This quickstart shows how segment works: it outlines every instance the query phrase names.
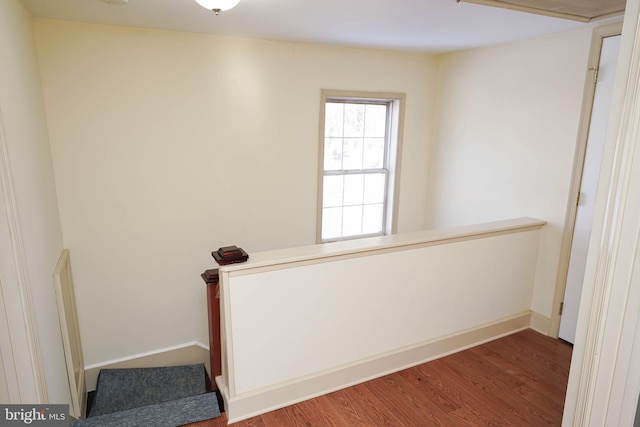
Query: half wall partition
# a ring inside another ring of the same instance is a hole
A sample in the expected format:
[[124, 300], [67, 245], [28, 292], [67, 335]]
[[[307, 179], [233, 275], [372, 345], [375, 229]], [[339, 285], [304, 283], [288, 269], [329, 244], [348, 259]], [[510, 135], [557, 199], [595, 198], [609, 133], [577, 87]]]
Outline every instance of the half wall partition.
[[228, 419], [233, 422], [449, 354], [529, 327], [531, 320], [531, 303], [541, 229], [546, 222], [528, 217], [496, 222], [251, 254], [249, 262], [220, 267], [220, 280], [222, 375], [215, 379], [225, 401]]

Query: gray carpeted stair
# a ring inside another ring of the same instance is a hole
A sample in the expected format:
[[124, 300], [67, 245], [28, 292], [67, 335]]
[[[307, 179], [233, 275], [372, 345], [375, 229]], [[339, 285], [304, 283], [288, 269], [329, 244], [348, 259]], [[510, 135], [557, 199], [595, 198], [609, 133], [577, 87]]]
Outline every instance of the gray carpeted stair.
[[87, 419], [73, 423], [74, 427], [110, 426], [163, 427], [171, 427], [218, 417], [220, 413], [215, 393], [206, 393], [204, 364], [172, 367], [121, 369], [105, 369], [100, 372], [93, 404]]

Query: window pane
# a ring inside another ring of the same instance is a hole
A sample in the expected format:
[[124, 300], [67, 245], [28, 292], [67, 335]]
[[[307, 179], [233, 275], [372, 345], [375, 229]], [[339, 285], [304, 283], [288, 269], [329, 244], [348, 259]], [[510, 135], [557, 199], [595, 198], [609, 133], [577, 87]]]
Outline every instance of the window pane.
[[369, 169], [384, 168], [384, 150], [385, 138], [368, 138], [364, 140], [363, 167], [365, 169]]
[[364, 137], [364, 128], [365, 104], [344, 104], [344, 137]]
[[361, 97], [345, 98], [337, 94], [335, 98], [329, 97], [324, 104], [324, 137], [321, 141], [323, 174], [321, 178], [323, 187], [321, 213], [321, 237], [323, 241], [355, 238], [363, 235], [384, 234], [390, 219], [385, 217], [390, 210], [386, 203], [393, 197], [392, 189], [386, 188], [392, 176], [387, 163], [390, 155], [396, 149], [395, 140], [398, 127], [396, 122], [390, 123], [390, 113], [394, 100], [367, 99], [365, 94]]
[[364, 137], [379, 137], [383, 138], [386, 137], [386, 127], [387, 105], [366, 105]]
[[344, 207], [343, 211], [342, 236], [353, 236], [358, 235], [362, 233], [362, 206], [361, 205], [357, 206]]
[[338, 238], [342, 236], [341, 232], [342, 230], [342, 208], [323, 208], [322, 223], [322, 239], [329, 239]]
[[344, 202], [343, 202], [345, 206], [352, 205], [358, 205], [363, 203], [364, 185], [364, 175], [359, 174], [357, 175], [345, 175], [344, 178]]
[[364, 234], [369, 234], [382, 233], [383, 229], [383, 204], [376, 204], [372, 205], [364, 205], [363, 217], [362, 232]]
[[338, 103], [333, 103], [327, 102], [325, 106], [325, 137], [341, 137], [343, 133], [344, 104]]
[[362, 169], [363, 163], [363, 138], [345, 138], [343, 148], [343, 166], [342, 166], [344, 170], [358, 170]]
[[363, 201], [365, 204], [376, 203], [384, 203], [386, 182], [386, 178], [385, 174], [379, 173], [381, 174], [368, 174], [365, 176], [364, 187], [364, 192]]
[[324, 170], [338, 170], [342, 169], [342, 156], [343, 142], [342, 138], [325, 138], [324, 151]]
[[324, 176], [323, 183], [323, 207], [329, 207], [342, 206], [343, 202], [343, 176], [341, 175], [334, 176], [333, 174], [328, 176]]

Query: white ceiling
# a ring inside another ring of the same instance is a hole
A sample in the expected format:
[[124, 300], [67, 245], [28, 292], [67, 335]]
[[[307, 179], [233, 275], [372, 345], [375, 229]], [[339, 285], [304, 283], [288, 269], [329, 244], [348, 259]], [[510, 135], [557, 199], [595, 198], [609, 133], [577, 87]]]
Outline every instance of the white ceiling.
[[578, 22], [474, 4], [458, 3], [454, 0], [241, 0], [238, 6], [217, 16], [198, 5], [194, 0], [131, 0], [125, 5], [109, 5], [97, 0], [22, 0], [35, 16], [56, 19], [182, 31], [268, 39], [427, 52], [446, 52], [516, 40], [592, 25]]

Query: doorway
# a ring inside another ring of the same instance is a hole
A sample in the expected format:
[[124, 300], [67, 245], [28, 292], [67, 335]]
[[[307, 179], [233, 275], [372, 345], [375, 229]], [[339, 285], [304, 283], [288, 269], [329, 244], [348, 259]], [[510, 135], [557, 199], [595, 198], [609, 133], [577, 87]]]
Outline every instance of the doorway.
[[621, 38], [619, 34], [603, 37], [598, 65], [593, 71], [595, 86], [585, 152], [580, 180], [579, 191], [575, 200], [575, 215], [563, 302], [561, 306], [561, 314], [558, 337], [571, 343], [575, 342], [577, 322], [587, 257], [588, 247], [595, 206], [596, 193], [602, 156], [606, 134], [616, 69], [616, 65]]

